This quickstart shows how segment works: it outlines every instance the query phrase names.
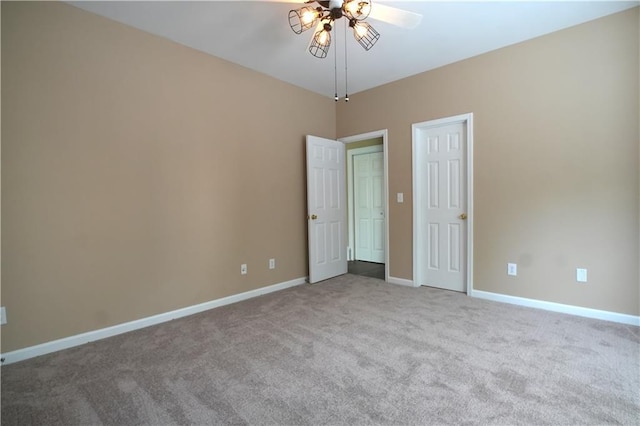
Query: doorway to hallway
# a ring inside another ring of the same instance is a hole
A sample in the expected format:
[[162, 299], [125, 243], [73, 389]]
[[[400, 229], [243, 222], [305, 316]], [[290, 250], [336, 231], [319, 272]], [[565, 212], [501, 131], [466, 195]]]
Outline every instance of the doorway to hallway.
[[387, 195], [388, 191], [387, 152], [386, 148], [387, 140], [387, 130], [382, 130], [338, 139], [345, 143], [347, 170], [348, 230], [348, 243], [347, 252], [349, 273], [382, 279], [386, 281], [389, 268], [388, 237], [388, 210]]
[[385, 280], [385, 263], [377, 263], [364, 261], [354, 260], [348, 262], [348, 273], [356, 275], [364, 276], [369, 277]]

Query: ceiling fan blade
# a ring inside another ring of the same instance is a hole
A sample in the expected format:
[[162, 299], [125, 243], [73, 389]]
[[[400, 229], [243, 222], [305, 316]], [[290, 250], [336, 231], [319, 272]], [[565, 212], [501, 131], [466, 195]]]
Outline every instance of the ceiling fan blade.
[[393, 7], [387, 6], [378, 2], [374, 2], [371, 7], [370, 18], [398, 26], [411, 29], [417, 27], [420, 23], [422, 19], [422, 15], [420, 14], [400, 9]]

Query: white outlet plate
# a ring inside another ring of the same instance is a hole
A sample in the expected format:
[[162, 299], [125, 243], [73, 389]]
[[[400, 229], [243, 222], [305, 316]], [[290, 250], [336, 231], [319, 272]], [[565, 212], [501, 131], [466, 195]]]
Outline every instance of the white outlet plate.
[[275, 259], [269, 259], [269, 269], [275, 269], [276, 265], [275, 263]]
[[517, 276], [517, 264], [513, 263], [508, 263], [507, 268], [507, 274], [511, 276]]
[[241, 273], [242, 275], [246, 275], [248, 270], [247, 268], [247, 264], [241, 264], [241, 269], [240, 267]]
[[6, 312], [6, 311], [5, 307], [0, 307], [0, 325], [3, 325], [7, 323]]
[[577, 282], [582, 282], [586, 283], [587, 281], [587, 269], [583, 268], [577, 268], [576, 271], [576, 278]]

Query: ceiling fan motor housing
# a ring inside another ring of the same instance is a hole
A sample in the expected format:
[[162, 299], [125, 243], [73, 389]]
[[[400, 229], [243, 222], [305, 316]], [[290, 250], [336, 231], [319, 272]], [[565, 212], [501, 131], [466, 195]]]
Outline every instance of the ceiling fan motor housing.
[[328, 8], [332, 10], [335, 9], [342, 9], [343, 4], [343, 0], [329, 0], [328, 3]]
[[329, 17], [333, 20], [340, 19], [343, 15], [343, 4], [344, 4], [343, 0], [317, 0], [317, 3], [321, 5], [325, 9], [329, 12]]

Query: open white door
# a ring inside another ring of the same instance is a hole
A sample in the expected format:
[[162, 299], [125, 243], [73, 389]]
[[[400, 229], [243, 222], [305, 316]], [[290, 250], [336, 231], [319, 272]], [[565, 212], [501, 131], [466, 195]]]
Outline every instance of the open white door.
[[309, 265], [309, 282], [313, 283], [347, 273], [346, 240], [346, 225], [347, 219], [346, 196], [346, 180], [345, 149], [343, 143], [313, 136], [306, 137], [307, 181], [308, 231]]

